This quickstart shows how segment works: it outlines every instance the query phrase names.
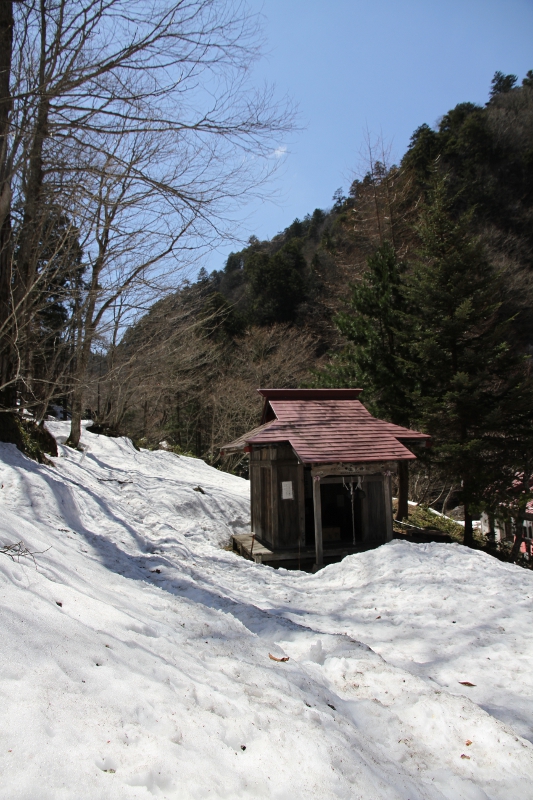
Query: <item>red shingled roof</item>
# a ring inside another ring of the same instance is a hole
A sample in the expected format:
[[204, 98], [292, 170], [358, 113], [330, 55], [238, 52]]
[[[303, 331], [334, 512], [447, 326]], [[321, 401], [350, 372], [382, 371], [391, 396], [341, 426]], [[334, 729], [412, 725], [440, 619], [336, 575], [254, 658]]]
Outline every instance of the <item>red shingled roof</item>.
[[265, 423], [224, 447], [224, 451], [242, 450], [247, 446], [289, 442], [303, 463], [362, 462], [412, 460], [416, 458], [402, 443], [419, 443], [430, 438], [426, 435], [374, 418], [356, 397], [362, 390], [257, 390], [266, 398], [262, 419]]

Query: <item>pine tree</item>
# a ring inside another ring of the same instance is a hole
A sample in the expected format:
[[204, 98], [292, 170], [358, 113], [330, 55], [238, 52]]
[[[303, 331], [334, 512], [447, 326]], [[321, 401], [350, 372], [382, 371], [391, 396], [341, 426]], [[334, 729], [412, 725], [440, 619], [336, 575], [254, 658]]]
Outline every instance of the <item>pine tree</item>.
[[[418, 421], [434, 438], [433, 458], [451, 479], [460, 480], [465, 512], [465, 544], [473, 545], [472, 509], [487, 501], [487, 488], [499, 482], [504, 472], [511, 474], [520, 467], [520, 443], [528, 424], [533, 427], [531, 382], [527, 374], [527, 362], [510, 346], [511, 320], [503, 318], [501, 311], [505, 288], [502, 278], [489, 262], [480, 240], [472, 236], [469, 213], [457, 220], [452, 217], [444, 179], [436, 179], [427, 204], [422, 211], [418, 228], [421, 244], [417, 260], [409, 277], [409, 296], [413, 312], [412, 357], [418, 377], [416, 399]], [[518, 427], [517, 409], [522, 409]]]
[[[411, 397], [413, 386], [413, 374], [409, 346], [409, 334], [410, 320], [402, 277], [406, 267], [399, 261], [391, 244], [386, 242], [367, 260], [368, 267], [359, 283], [352, 286], [350, 310], [336, 317], [336, 324], [349, 343], [344, 352], [337, 356], [319, 376], [317, 381], [323, 386], [364, 387], [365, 402], [376, 415], [383, 416], [393, 423], [409, 427], [413, 409]], [[398, 520], [407, 516], [408, 487], [408, 474], [407, 463], [401, 463], [399, 470]]]
[[501, 93], [509, 93], [517, 83], [517, 76], [513, 74], [506, 75], [500, 71], [496, 71], [491, 82], [490, 98], [491, 98]]
[[353, 286], [350, 312], [339, 315], [336, 320], [339, 329], [352, 345], [353, 359], [357, 374], [376, 412], [384, 414], [397, 424], [409, 425], [411, 410], [409, 380], [407, 340], [408, 317], [402, 275], [406, 267], [398, 260], [391, 244], [386, 242], [367, 260], [368, 268], [363, 275], [360, 283]]
[[307, 298], [307, 264], [302, 251], [302, 241], [297, 238], [292, 238], [272, 255], [261, 251], [253, 253], [246, 261], [244, 271], [248, 278], [252, 296], [252, 313], [254, 322], [265, 324], [292, 322], [296, 319], [298, 307]]

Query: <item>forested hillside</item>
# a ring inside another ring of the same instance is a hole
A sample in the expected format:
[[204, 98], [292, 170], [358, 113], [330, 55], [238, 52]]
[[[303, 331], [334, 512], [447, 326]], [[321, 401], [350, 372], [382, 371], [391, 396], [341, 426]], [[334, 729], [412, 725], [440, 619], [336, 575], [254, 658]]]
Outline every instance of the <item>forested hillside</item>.
[[[229, 135], [223, 118], [201, 133], [190, 127], [189, 160], [168, 140], [164, 156], [160, 131], [166, 111], [150, 93], [143, 109], [143, 135], [116, 126], [104, 135], [101, 121], [110, 114], [105, 98], [86, 117], [64, 121], [62, 109], [79, 85], [106, 93], [87, 65], [62, 82], [50, 71], [49, 100], [44, 104], [22, 55], [6, 40], [14, 59], [9, 68], [36, 107], [31, 120], [15, 102], [13, 114], [21, 134], [4, 164], [13, 191], [4, 218], [0, 290], [2, 402], [4, 410], [25, 408], [38, 422], [58, 406], [73, 420], [70, 444], [78, 446], [81, 416], [90, 414], [98, 430], [128, 435], [142, 446], [165, 446], [202, 457], [210, 463], [242, 474], [246, 464], [220, 458], [220, 446], [257, 424], [260, 407], [257, 386], [362, 386], [364, 404], [381, 417], [431, 433], [434, 447], [410, 475], [400, 474], [401, 518], [407, 497], [442, 507], [461, 502], [465, 508], [467, 539], [471, 514], [502, 506], [522, 514], [531, 493], [516, 477], [532, 474], [533, 420], [531, 357], [533, 350], [533, 70], [522, 79], [496, 72], [484, 107], [465, 101], [446, 113], [434, 128], [422, 123], [399, 164], [390, 164], [384, 143], [369, 143], [366, 170], [350, 184], [347, 196], [338, 188], [329, 209], [315, 209], [266, 242], [251, 236], [245, 248], [230, 254], [222, 268], [170, 291], [166, 275], [195, 257], [196, 244], [218, 236], [220, 203], [257, 186], [262, 176], [234, 172], [243, 146], [255, 148], [257, 163], [266, 156], [272, 136], [290, 128], [290, 110], [258, 103], [259, 129], [246, 115], [235, 118]], [[133, 44], [116, 55], [131, 86], [115, 99], [114, 119], [140, 101]], [[43, 70], [68, 34], [82, 64], [85, 41], [74, 17], [58, 28], [43, 55]], [[160, 18], [141, 20], [151, 36], [147, 57], [169, 37], [176, 49], [184, 46], [179, 33], [188, 20], [176, 19], [169, 34]], [[180, 54], [198, 72], [212, 68], [200, 42]], [[171, 173], [162, 185], [153, 165], [166, 169], [178, 154], [191, 171]], [[238, 80], [247, 63], [241, 50], [231, 66], [221, 62], [221, 72]], [[115, 60], [106, 56], [98, 67], [110, 82], [118, 80]], [[234, 35], [238, 22], [225, 18], [221, 36]], [[29, 21], [18, 15], [14, 29], [22, 35]], [[208, 155], [215, 172], [206, 177], [202, 159]], [[83, 128], [84, 148], [74, 144]], [[202, 23], [202, 5], [198, 4], [196, 22]], [[163, 96], [172, 98], [172, 81]]]
[[443, 116], [435, 130], [424, 123], [415, 132], [400, 165], [387, 164], [383, 146], [368, 148], [368, 172], [352, 183], [347, 198], [338, 189], [329, 210], [315, 209], [267, 242], [252, 236], [244, 249], [229, 256], [222, 270], [200, 273], [197, 281], [155, 304], [118, 344], [93, 360], [93, 380], [87, 402], [98, 421], [149, 445], [161, 442], [220, 464], [219, 446], [256, 424], [259, 410], [257, 386], [363, 386], [365, 403], [376, 413], [399, 424], [421, 427], [435, 437], [431, 455], [411, 478], [411, 497], [441, 504], [458, 498], [476, 508], [496, 503], [511, 476], [530, 469], [532, 414], [530, 360], [533, 342], [532, 288], [533, 224], [533, 72], [519, 84], [515, 76], [495, 75], [485, 107], [463, 102]]

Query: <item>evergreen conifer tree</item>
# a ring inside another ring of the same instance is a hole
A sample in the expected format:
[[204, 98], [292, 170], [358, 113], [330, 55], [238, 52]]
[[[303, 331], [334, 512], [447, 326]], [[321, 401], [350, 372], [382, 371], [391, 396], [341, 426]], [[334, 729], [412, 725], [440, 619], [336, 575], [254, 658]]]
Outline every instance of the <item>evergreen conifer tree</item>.
[[263, 251], [252, 253], [246, 261], [244, 270], [249, 282], [252, 296], [252, 313], [254, 322], [265, 324], [295, 322], [298, 306], [307, 298], [307, 264], [302, 251], [302, 239], [292, 238], [272, 255]]
[[502, 278], [491, 265], [480, 241], [472, 236], [469, 213], [456, 220], [450, 215], [445, 180], [436, 179], [427, 204], [422, 211], [418, 228], [421, 243], [417, 260], [409, 277], [409, 296], [412, 312], [411, 356], [417, 372], [416, 415], [424, 428], [434, 439], [433, 457], [452, 480], [460, 480], [465, 512], [464, 544], [473, 545], [472, 508], [487, 502], [490, 486], [500, 482], [503, 474], [519, 470], [524, 431], [533, 426], [531, 383], [527, 373], [527, 362], [510, 346], [511, 324], [500, 313], [506, 290]]
[[[413, 374], [409, 351], [409, 331], [410, 321], [402, 276], [406, 267], [398, 260], [393, 247], [389, 242], [384, 242], [368, 260], [368, 267], [359, 283], [352, 286], [350, 310], [337, 316], [335, 323], [350, 343], [345, 351], [336, 357], [318, 378], [320, 385], [349, 387], [358, 385], [364, 388], [365, 402], [376, 415], [385, 417], [395, 424], [409, 426], [413, 409], [411, 397], [413, 386]], [[408, 487], [408, 472], [407, 463], [401, 463], [399, 470], [399, 490], [397, 518], [400, 520], [407, 516]]]

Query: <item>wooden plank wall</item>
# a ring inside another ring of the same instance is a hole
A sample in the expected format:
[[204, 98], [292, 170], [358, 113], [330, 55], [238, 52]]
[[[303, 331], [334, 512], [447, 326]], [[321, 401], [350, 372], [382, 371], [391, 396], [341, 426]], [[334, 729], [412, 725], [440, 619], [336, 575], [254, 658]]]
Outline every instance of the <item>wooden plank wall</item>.
[[[305, 544], [305, 506], [303, 482], [304, 478], [303, 469], [290, 445], [279, 445], [254, 449], [251, 454], [250, 471], [253, 530], [257, 537], [275, 548], [293, 548]], [[282, 482], [292, 482], [293, 499], [282, 499]]]
[[270, 467], [266, 466], [260, 466], [260, 514], [261, 520], [262, 538], [268, 541], [273, 541], [272, 532], [272, 520], [273, 516], [272, 509], [272, 471]]
[[[298, 464], [296, 463], [278, 463], [277, 470], [277, 487], [279, 495], [278, 508], [278, 516], [279, 520], [277, 546], [282, 547], [292, 547], [297, 546], [300, 538], [300, 519], [301, 515], [300, 500], [301, 493], [300, 484], [300, 477]], [[293, 499], [283, 499], [281, 487], [282, 482], [292, 482]]]
[[272, 543], [272, 469], [270, 455], [270, 447], [252, 450], [250, 464], [250, 481], [252, 530], [255, 535], [271, 547]]
[[[252, 529], [256, 536], [273, 549], [305, 547], [305, 509], [304, 468], [289, 444], [256, 448], [251, 453], [250, 470], [252, 517]], [[363, 489], [366, 495], [361, 507], [363, 536], [363, 541], [389, 541], [392, 537], [392, 520], [390, 479], [389, 474], [368, 474], [371, 469], [383, 469], [384, 465], [327, 465], [313, 469], [313, 473], [323, 474], [322, 483], [339, 482], [343, 478], [333, 471], [342, 467], [344, 474], [349, 474], [352, 481], [355, 470], [363, 474]], [[292, 485], [293, 499], [282, 499], [282, 483], [291, 481]]]

